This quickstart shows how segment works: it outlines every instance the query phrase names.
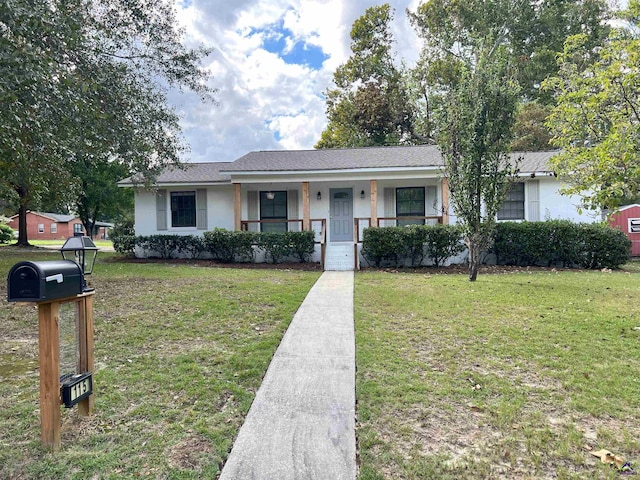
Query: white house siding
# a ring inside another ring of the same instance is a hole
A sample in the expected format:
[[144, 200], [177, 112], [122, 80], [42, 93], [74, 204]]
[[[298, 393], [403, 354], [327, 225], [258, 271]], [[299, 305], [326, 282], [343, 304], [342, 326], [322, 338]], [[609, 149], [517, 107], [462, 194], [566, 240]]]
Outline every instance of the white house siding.
[[[204, 231], [211, 230], [217, 227], [233, 230], [234, 221], [233, 206], [233, 188], [230, 184], [222, 186], [198, 187], [193, 186], [173, 187], [163, 187], [159, 190], [166, 190], [166, 230], [158, 230], [156, 211], [156, 192], [143, 190], [135, 190], [135, 234], [144, 236], [160, 234], [202, 235]], [[171, 214], [169, 202], [171, 192], [184, 191], [195, 191], [201, 188], [206, 189], [207, 208], [207, 229], [200, 229], [193, 227], [175, 228], [171, 226]]]
[[595, 212], [583, 209], [581, 214], [578, 210], [581, 204], [581, 199], [577, 196], [567, 196], [559, 194], [559, 190], [562, 186], [560, 181], [553, 177], [547, 178], [540, 178], [540, 220], [559, 220], [557, 219], [569, 220], [573, 222], [582, 222], [591, 223], [601, 221], [601, 214]]

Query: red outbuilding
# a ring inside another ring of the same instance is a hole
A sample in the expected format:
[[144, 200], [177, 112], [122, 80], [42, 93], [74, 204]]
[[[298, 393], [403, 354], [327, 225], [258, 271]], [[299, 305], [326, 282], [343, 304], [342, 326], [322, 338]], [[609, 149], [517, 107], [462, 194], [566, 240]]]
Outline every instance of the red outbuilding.
[[622, 207], [621, 207], [619, 211], [610, 217], [609, 222], [612, 227], [618, 228], [624, 232], [632, 242], [632, 256], [636, 257], [640, 257], [640, 204], [634, 204]]

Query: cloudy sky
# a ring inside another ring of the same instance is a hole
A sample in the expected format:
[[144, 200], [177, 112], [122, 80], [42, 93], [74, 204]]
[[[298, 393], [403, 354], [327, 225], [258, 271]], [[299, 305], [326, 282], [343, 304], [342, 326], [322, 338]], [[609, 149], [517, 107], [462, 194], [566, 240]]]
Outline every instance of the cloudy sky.
[[[216, 161], [232, 161], [253, 150], [302, 149], [313, 148], [326, 124], [324, 92], [331, 84], [333, 71], [349, 57], [349, 33], [353, 23], [368, 7], [382, 3], [371, 0], [178, 0], [179, 19], [186, 29], [188, 44], [200, 43], [215, 48], [214, 52], [205, 62], [213, 74], [212, 85], [220, 91], [215, 95], [219, 105], [201, 105], [196, 96], [171, 94], [171, 99], [182, 116], [183, 132], [191, 150], [184, 160], [193, 162]], [[415, 10], [420, 0], [389, 0], [395, 11], [394, 33], [399, 57], [412, 62], [418, 56], [419, 43], [407, 21], [405, 9]]]

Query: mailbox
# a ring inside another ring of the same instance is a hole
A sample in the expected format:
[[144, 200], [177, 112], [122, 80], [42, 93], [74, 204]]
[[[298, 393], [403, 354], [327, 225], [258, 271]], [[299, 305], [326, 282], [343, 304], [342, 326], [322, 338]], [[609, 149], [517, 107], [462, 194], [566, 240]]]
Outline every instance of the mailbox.
[[41, 302], [74, 296], [83, 293], [83, 275], [80, 266], [71, 260], [60, 260], [58, 261], [44, 261], [36, 262], [26, 261], [20, 262], [13, 266], [8, 275], [8, 302]]

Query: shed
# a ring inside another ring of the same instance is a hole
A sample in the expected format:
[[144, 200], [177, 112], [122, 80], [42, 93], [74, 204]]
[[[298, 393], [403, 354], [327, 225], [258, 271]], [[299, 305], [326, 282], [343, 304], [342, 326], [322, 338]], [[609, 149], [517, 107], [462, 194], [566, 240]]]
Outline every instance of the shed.
[[625, 233], [632, 243], [631, 254], [634, 257], [640, 257], [640, 204], [634, 204], [621, 207], [619, 211], [611, 216], [609, 220], [610, 225], [615, 228], [618, 228]]

